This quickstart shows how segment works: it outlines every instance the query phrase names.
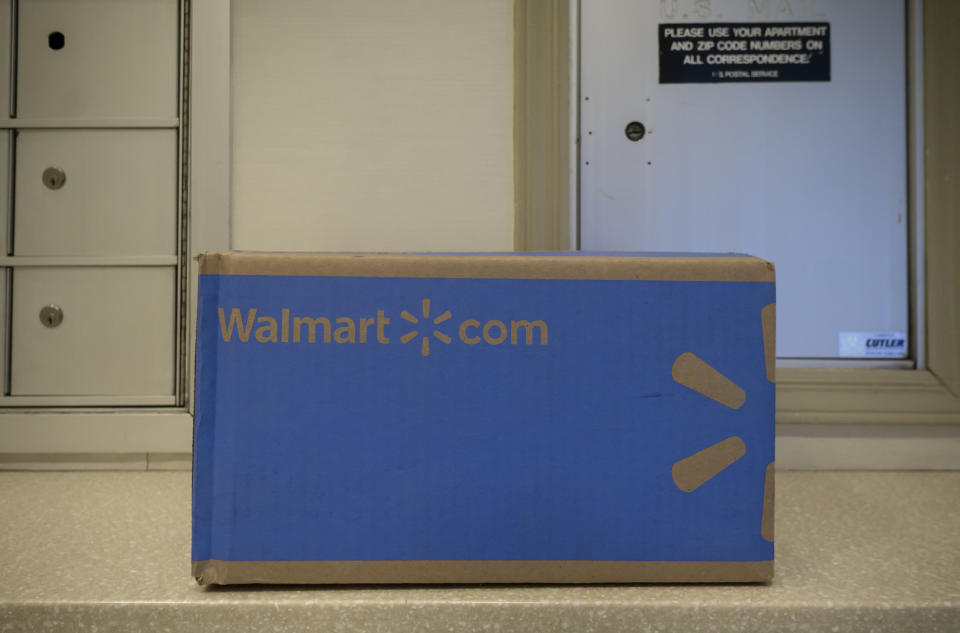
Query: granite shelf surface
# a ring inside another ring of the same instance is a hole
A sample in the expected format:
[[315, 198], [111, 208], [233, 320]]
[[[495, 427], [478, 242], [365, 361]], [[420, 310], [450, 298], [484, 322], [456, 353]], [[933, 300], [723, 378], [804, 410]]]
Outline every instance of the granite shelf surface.
[[960, 472], [778, 472], [777, 480], [775, 581], [766, 585], [318, 587], [264, 587], [200, 588], [190, 576], [189, 553], [190, 473], [5, 472], [0, 477], [0, 631], [273, 631], [487, 631], [656, 632], [787, 631], [960, 632]]

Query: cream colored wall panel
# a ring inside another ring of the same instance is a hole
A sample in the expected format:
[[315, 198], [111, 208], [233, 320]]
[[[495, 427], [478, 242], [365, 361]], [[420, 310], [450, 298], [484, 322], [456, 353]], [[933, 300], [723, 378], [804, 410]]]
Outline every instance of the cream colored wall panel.
[[273, 2], [238, 0], [233, 1], [233, 247], [245, 249], [338, 250], [512, 250], [514, 218], [513, 145], [513, 9], [511, 0], [424, 0], [412, 3], [389, 0], [285, 0]]
[[11, 14], [11, 0], [0, 0], [0, 118], [4, 118], [10, 115], [10, 76], [11, 64], [9, 43], [12, 37]]
[[[17, 143], [17, 155], [14, 253], [20, 256], [171, 255], [175, 254], [176, 220], [176, 133], [172, 130], [28, 130], [20, 133]], [[44, 180], [44, 171], [51, 167], [61, 169], [67, 178], [60, 188], [52, 190]]]
[[18, 116], [22, 118], [174, 118], [177, 112], [178, 13], [177, 0], [19, 0], [18, 77]]
[[[172, 395], [174, 387], [174, 268], [131, 268], [19, 268], [14, 271], [13, 292], [11, 395]], [[62, 309], [62, 321], [55, 327], [47, 327], [40, 319], [40, 310], [51, 303]]]

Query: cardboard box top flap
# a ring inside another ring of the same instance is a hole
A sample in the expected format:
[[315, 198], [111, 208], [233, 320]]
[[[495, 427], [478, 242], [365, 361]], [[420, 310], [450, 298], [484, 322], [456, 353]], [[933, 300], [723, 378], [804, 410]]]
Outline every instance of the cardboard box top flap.
[[221, 275], [267, 275], [290, 276], [478, 278], [529, 279], [585, 279], [608, 280], [774, 282], [775, 273], [773, 264], [760, 258], [740, 254], [570, 253], [436, 254], [360, 254], [253, 252], [211, 252], [198, 255], [200, 274]]

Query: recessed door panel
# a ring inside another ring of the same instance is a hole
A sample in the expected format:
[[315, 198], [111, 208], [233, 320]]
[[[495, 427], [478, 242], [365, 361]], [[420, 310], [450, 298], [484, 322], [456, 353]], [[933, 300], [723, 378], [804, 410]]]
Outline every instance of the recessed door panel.
[[178, 20], [176, 0], [20, 0], [18, 19], [18, 116], [24, 118], [144, 118], [169, 119], [177, 116], [177, 80]]
[[13, 276], [13, 299], [11, 381], [11, 395], [110, 395], [141, 396], [172, 395], [174, 391], [174, 340], [175, 268], [90, 268], [25, 267], [15, 269]]
[[176, 217], [176, 134], [174, 130], [104, 130], [31, 130], [20, 132], [17, 143], [15, 253], [19, 256], [175, 255]]

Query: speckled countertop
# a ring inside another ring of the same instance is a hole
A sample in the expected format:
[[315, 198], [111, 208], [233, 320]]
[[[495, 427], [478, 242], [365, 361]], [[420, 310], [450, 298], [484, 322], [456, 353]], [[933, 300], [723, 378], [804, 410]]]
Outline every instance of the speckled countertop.
[[771, 585], [662, 586], [322, 588], [199, 588], [189, 574], [189, 473], [79, 473], [0, 473], [0, 631], [140, 631], [523, 631], [529, 633], [552, 631], [710, 632], [731, 631], [925, 632], [960, 631], [960, 473], [777, 473], [777, 577]]

